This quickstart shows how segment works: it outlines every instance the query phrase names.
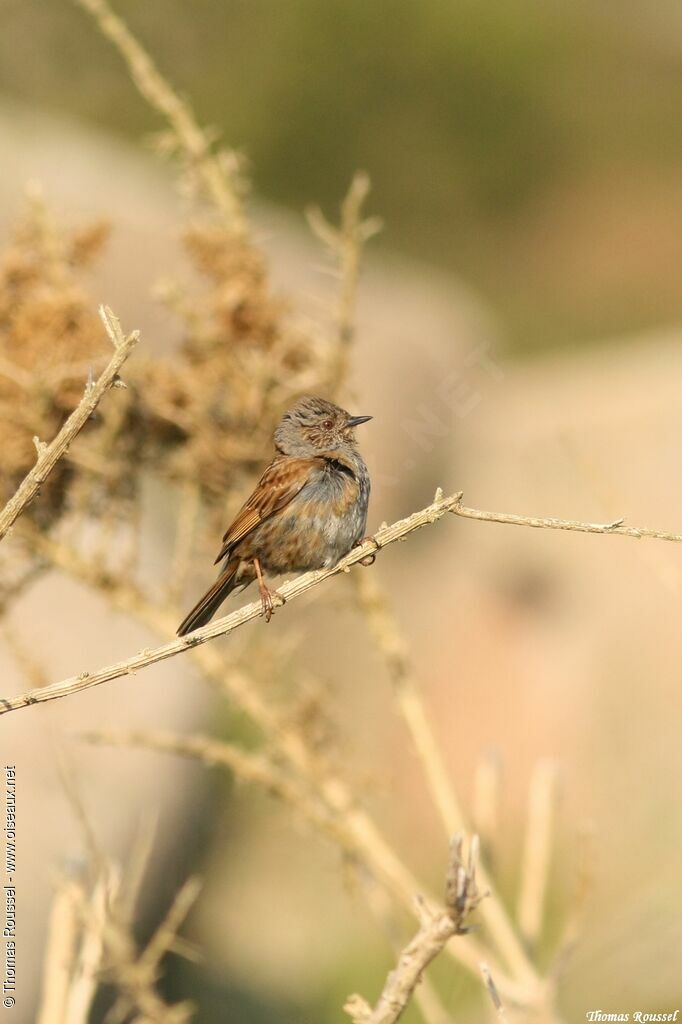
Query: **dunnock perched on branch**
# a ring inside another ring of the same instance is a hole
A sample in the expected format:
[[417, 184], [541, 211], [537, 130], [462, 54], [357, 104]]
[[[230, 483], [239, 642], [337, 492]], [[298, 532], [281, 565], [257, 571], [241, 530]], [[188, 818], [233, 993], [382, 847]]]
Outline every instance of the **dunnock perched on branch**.
[[264, 573], [275, 575], [332, 567], [364, 538], [370, 487], [368, 470], [356, 446], [353, 429], [373, 417], [353, 416], [332, 403], [317, 397], [305, 397], [285, 413], [274, 434], [276, 455], [223, 538], [223, 545], [215, 561], [224, 563], [217, 580], [183, 621], [178, 630], [181, 636], [207, 623], [234, 589], [258, 581], [263, 611], [268, 622], [273, 612], [272, 594], [264, 582]]

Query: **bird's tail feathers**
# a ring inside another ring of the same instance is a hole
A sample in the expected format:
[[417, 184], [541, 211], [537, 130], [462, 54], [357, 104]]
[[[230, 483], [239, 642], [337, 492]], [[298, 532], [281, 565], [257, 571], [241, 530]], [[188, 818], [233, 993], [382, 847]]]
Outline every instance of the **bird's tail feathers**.
[[177, 630], [177, 635], [182, 636], [208, 623], [213, 617], [221, 605], [238, 584], [235, 578], [239, 565], [240, 560], [236, 559], [227, 563], [226, 567], [220, 574], [212, 586], [188, 614]]

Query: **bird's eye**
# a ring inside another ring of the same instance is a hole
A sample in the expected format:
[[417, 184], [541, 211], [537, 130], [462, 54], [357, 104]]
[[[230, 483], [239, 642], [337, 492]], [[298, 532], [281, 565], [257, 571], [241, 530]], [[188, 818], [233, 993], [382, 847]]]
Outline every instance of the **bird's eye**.
[[333, 421], [330, 419], [328, 419], [324, 421], [323, 426], [326, 430], [331, 430], [333, 427]]

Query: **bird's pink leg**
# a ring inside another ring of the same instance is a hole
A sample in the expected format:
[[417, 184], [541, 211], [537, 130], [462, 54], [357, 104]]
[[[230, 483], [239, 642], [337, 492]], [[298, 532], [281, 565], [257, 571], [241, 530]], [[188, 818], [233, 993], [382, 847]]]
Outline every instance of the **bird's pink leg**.
[[258, 585], [261, 598], [262, 614], [264, 615], [266, 622], [269, 622], [274, 612], [274, 606], [272, 598], [272, 594], [265, 582], [262, 572], [259, 559], [254, 557], [253, 562], [257, 578]]

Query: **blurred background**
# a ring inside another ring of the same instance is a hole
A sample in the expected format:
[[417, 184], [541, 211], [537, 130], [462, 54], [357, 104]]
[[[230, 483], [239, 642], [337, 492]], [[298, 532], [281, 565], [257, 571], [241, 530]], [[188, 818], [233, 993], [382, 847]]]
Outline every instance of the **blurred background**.
[[[247, 202], [276, 287], [304, 322], [324, 320], [333, 290], [301, 211], [312, 202], [333, 217], [356, 167], [372, 177], [370, 207], [386, 224], [369, 251], [360, 287], [353, 383], [358, 411], [376, 416], [361, 441], [375, 481], [370, 528], [424, 506], [439, 485], [479, 508], [680, 530], [682, 344], [682, 9], [677, 2], [500, 2], [253, 0], [118, 0], [116, 8], [198, 115], [243, 155], [252, 190]], [[680, 710], [682, 549], [661, 542], [551, 533], [453, 519], [385, 552], [374, 568], [390, 595], [451, 775], [472, 817], [487, 769], [500, 779], [499, 809], [489, 839], [494, 873], [511, 914], [515, 913], [529, 788], [539, 765], [551, 760], [558, 778], [549, 897], [537, 957], [544, 967], [576, 899], [576, 876], [589, 875], [585, 914], [558, 990], [564, 1020], [583, 1020], [587, 1010], [669, 1012], [680, 1002]], [[203, 953], [200, 965], [167, 958], [167, 997], [194, 999], [200, 1024], [341, 1020], [343, 998], [356, 989], [374, 1001], [394, 953], [335, 852], [265, 795], [156, 753], [84, 749], [66, 734], [102, 722], [141, 728], [150, 724], [248, 738], [244, 724], [176, 660], [135, 679], [1, 720], [2, 745], [23, 773], [23, 993], [16, 1020], [33, 1021], [54, 871], [80, 847], [55, 770], [56, 750], [68, 745], [104, 846], [123, 857], [143, 817], [160, 813], [155, 868], [138, 926], [143, 934], [190, 871], [206, 879], [186, 932]], [[105, 255], [86, 279], [93, 305], [107, 301], [159, 360], [174, 352], [183, 331], [157, 297], [159, 280], [188, 272], [178, 232], [191, 207], [148, 141], [163, 125], [137, 94], [118, 56], [82, 11], [66, 0], [0, 0], [0, 221], [4, 246], [23, 208], [26, 183], [37, 181], [60, 224], [107, 217], [113, 230]], [[341, 580], [322, 601], [303, 600], [275, 617], [266, 641], [297, 646], [283, 669], [267, 661], [272, 686], [286, 688], [295, 668], [323, 681], [341, 761], [408, 861], [435, 889], [445, 872], [445, 844], [402, 724], [392, 710], [387, 675]], [[7, 634], [21, 638], [49, 682], [152, 644], [154, 634], [83, 586], [52, 570], [7, 609], [0, 658], [4, 691], [26, 689], [26, 668]], [[435, 969], [443, 1004], [454, 1020], [489, 1020], [493, 1011], [473, 980], [446, 961]], [[150, 485], [143, 548], [146, 578], [164, 576], [173, 539], [167, 496]], [[183, 596], [188, 608], [211, 575], [208, 540]]]
[[[666, 322], [680, 315], [680, 227], [682, 216], [679, 186], [682, 16], [675, 0], [564, 3], [535, 0], [443, 3], [342, 0], [293, 0], [285, 5], [261, 0], [197, 0], [192, 5], [176, 0], [123, 1], [118, 8], [203, 117], [248, 158], [256, 193], [296, 211], [309, 202], [334, 203], [345, 190], [351, 170], [362, 166], [370, 173], [387, 227], [382, 243], [387, 252], [408, 254], [460, 275], [483, 294], [504, 324], [504, 343], [515, 351], [581, 343]], [[155, 127], [154, 119], [121, 72], [118, 58], [68, 3], [3, 0], [0, 82], [4, 95], [134, 140]]]

